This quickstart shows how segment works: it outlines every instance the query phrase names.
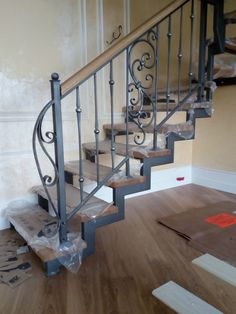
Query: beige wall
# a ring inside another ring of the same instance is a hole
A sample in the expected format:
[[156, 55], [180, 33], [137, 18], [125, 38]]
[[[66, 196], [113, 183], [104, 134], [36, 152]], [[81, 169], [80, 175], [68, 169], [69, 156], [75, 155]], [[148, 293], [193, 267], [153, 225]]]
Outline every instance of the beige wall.
[[236, 88], [234, 84], [233, 86], [218, 87], [214, 96], [214, 105], [215, 111], [211, 119], [198, 119], [196, 126], [196, 138], [193, 142], [193, 165], [209, 168], [236, 172], [236, 163], [235, 159], [236, 153], [236, 142], [235, 138], [236, 130]]
[[[35, 1], [23, 0], [19, 2], [11, 0], [0, 0], [1, 6], [0, 17], [1, 39], [0, 62], [0, 150], [0, 220], [2, 210], [10, 201], [19, 198], [31, 198], [30, 188], [34, 185], [41, 183], [36, 169], [32, 151], [32, 136], [33, 128], [39, 112], [50, 99], [50, 87], [49, 80], [52, 72], [58, 72], [62, 81], [68, 77], [100, 53], [106, 48], [105, 41], [110, 39], [113, 31], [110, 24], [114, 22], [113, 28], [117, 23], [125, 25], [126, 21], [125, 10], [125, 1], [67, 0], [69, 1], [57, 0], [48, 1], [42, 0]], [[75, 118], [75, 94], [62, 101], [64, 137], [65, 160], [78, 158], [77, 131]], [[90, 113], [94, 112], [93, 89], [93, 82], [90, 81], [81, 91], [83, 114], [82, 128], [84, 132], [82, 136], [84, 142], [94, 140], [94, 117]], [[106, 112], [106, 102], [101, 101], [103, 95], [99, 94], [100, 120], [108, 119]], [[52, 169], [41, 153], [40, 157], [45, 173], [52, 173]], [[45, 118], [44, 130], [51, 130], [51, 118], [50, 114]], [[109, 15], [111, 8], [117, 14]], [[99, 76], [97, 84], [102, 84]], [[53, 151], [50, 147], [49, 152], [53, 155]], [[102, 85], [98, 85], [99, 93]], [[102, 128], [102, 120], [99, 127]]]
[[134, 29], [144, 22], [156, 13], [163, 9], [166, 6], [172, 2], [172, 0], [161, 0], [157, 1], [153, 0], [144, 0], [146, 1], [140, 0], [131, 0], [131, 29]]
[[[41, 0], [35, 1], [25, 0], [19, 1], [7, 0], [1, 0], [0, 22], [1, 34], [0, 65], [0, 182], [0, 212], [11, 199], [30, 196], [29, 189], [40, 182], [33, 158], [31, 140], [34, 124], [40, 110], [50, 99], [50, 89], [49, 80], [52, 72], [59, 72], [62, 80], [72, 73], [81, 66], [81, 57], [79, 51], [80, 34], [79, 5], [78, 0], [55, 0], [49, 1]], [[66, 143], [65, 147], [67, 159], [73, 151], [76, 141], [72, 135], [72, 131], [75, 127], [74, 119], [72, 115], [74, 108], [66, 105], [63, 109], [65, 118], [64, 124]], [[50, 124], [51, 117], [48, 115], [46, 124]], [[47, 164], [43, 162], [47, 169]]]
[[[193, 165], [209, 168], [236, 172], [236, 166], [235, 158], [236, 152], [236, 143], [234, 136], [236, 133], [236, 85], [219, 87], [214, 94], [214, 107], [215, 111], [211, 119], [198, 119], [196, 126], [196, 137], [193, 143]], [[225, 0], [225, 12], [230, 12], [236, 9], [236, 5], [235, 0]], [[236, 29], [235, 26], [227, 26], [227, 36], [235, 37], [235, 33]]]

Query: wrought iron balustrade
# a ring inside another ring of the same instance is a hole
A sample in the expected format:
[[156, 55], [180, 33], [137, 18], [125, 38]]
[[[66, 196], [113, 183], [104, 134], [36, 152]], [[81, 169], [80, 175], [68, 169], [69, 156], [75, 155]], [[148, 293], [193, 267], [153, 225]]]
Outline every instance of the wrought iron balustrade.
[[[134, 141], [137, 146], [142, 146], [146, 139], [147, 130], [152, 129], [152, 141], [149, 150], [157, 150], [157, 135], [162, 126], [187, 102], [204, 102], [209, 101], [210, 97], [205, 88], [205, 74], [206, 52], [204, 47], [206, 40], [206, 13], [201, 19], [200, 41], [198, 45], [200, 50], [199, 65], [199, 73], [195, 73], [197, 78], [197, 83], [193, 84], [194, 42], [194, 29], [200, 25], [195, 25], [195, 9], [194, 0], [179, 0], [174, 2], [136, 30], [117, 43], [88, 65], [65, 82], [61, 84], [58, 75], [54, 73], [51, 81], [52, 99], [41, 111], [35, 125], [33, 137], [33, 150], [39, 175], [53, 210], [58, 220], [58, 227], [61, 241], [67, 241], [67, 223], [91, 198], [105, 184], [125, 165], [125, 176], [130, 177], [130, 164], [129, 121], [133, 122], [139, 130], [138, 134], [134, 134]], [[80, 194], [77, 205], [70, 213], [66, 213], [66, 200], [64, 167], [63, 118], [61, 102], [70, 95], [75, 95], [75, 107], [77, 126], [79, 170], [79, 182]], [[83, 130], [82, 126], [83, 116], [82, 106], [84, 107], [85, 100], [81, 98], [81, 89], [90, 79], [90, 90], [93, 100], [89, 110], [93, 112], [94, 128], [96, 175], [96, 186], [89, 195], [84, 196], [83, 144]], [[105, 177], [101, 177], [99, 168], [100, 162], [100, 142], [102, 138], [101, 129], [101, 112], [98, 83], [103, 70], [107, 77], [106, 86], [109, 90], [109, 112], [111, 127], [110, 153], [111, 157], [111, 172]], [[125, 114], [125, 152], [121, 162], [115, 163], [116, 154], [115, 110], [118, 80], [115, 79], [115, 63], [121, 56], [125, 62], [125, 69], [122, 77], [125, 82], [123, 96], [126, 107]], [[54, 175], [44, 174], [38, 158], [38, 147], [40, 147], [50, 162]], [[44, 132], [43, 123], [45, 116], [51, 109], [53, 120], [52, 130]], [[52, 201], [48, 187], [55, 186], [57, 190], [57, 208]], [[159, 122], [159, 104], [163, 102], [163, 96], [166, 115]], [[172, 87], [172, 78], [174, 70], [174, 62], [177, 66], [176, 77], [176, 86]], [[51, 156], [47, 149], [48, 145], [54, 145], [54, 157]], [[171, 99], [174, 89], [176, 98], [175, 106], [171, 106]], [[184, 23], [189, 20], [188, 36], [185, 35]], [[147, 112], [144, 100], [149, 102], [151, 109]], [[184, 76], [186, 80], [183, 93], [182, 81]], [[177, 51], [173, 46], [173, 40], [177, 41]], [[166, 27], [166, 32], [160, 31]], [[209, 66], [208, 71], [212, 71]], [[209, 74], [208, 79], [212, 79]]]

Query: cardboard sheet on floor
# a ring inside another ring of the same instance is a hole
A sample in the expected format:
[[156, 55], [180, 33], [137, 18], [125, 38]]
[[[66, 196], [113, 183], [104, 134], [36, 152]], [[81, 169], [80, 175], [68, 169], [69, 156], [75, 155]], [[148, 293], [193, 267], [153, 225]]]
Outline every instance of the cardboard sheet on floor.
[[8, 230], [2, 233], [0, 239], [0, 283], [4, 283], [8, 285], [13, 288], [17, 287], [20, 284], [31, 277], [31, 264], [25, 261], [23, 257], [18, 255], [20, 249], [20, 254], [28, 251], [24, 250], [22, 252], [22, 248], [25, 248], [25, 241], [13, 230]]
[[236, 267], [236, 224], [224, 229], [219, 229], [213, 233], [206, 234], [203, 236], [190, 240], [189, 245], [194, 248], [204, 253], [208, 253], [218, 258], [227, 262], [235, 267]]
[[9, 272], [0, 272], [0, 280], [5, 283], [9, 285], [10, 287], [14, 288], [21, 284], [23, 282], [31, 277], [31, 274], [19, 269], [16, 269]]
[[236, 266], [236, 253], [235, 249], [236, 245], [236, 203], [230, 202], [219, 202], [221, 203], [212, 204], [202, 208], [195, 208], [181, 213], [158, 219], [158, 222], [171, 229], [188, 240], [189, 240], [189, 245], [204, 253], [209, 253], [235, 266]]

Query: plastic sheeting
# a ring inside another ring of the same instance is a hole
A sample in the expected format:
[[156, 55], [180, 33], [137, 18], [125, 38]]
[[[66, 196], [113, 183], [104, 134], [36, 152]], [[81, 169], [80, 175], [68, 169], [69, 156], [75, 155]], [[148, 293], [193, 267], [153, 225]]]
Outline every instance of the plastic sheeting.
[[45, 248], [51, 249], [62, 265], [63, 265], [69, 270], [76, 273], [81, 265], [83, 249], [86, 248], [86, 243], [81, 238], [80, 232], [68, 232], [68, 240], [65, 244], [61, 245], [59, 240], [58, 223], [55, 217], [50, 216], [47, 212], [37, 205], [21, 200], [20, 201], [16, 201], [9, 204], [5, 211], [6, 216], [17, 231], [27, 242], [32, 249], [37, 252]]
[[236, 56], [231, 54], [225, 53], [224, 54], [216, 55], [214, 59], [214, 79], [221, 78], [235, 77], [236, 75]]

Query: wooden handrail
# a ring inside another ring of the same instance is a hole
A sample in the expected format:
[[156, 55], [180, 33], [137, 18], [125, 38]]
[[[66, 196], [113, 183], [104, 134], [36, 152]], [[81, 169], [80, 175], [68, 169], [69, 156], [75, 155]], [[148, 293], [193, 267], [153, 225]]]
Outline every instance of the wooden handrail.
[[83, 82], [90, 77], [93, 73], [97, 71], [125, 49], [133, 42], [158, 23], [160, 22], [181, 6], [188, 2], [190, 0], [176, 0], [164, 8], [144, 23], [107, 50], [92, 61], [61, 84], [61, 93], [62, 97], [64, 96], [74, 89], [75, 87]]

